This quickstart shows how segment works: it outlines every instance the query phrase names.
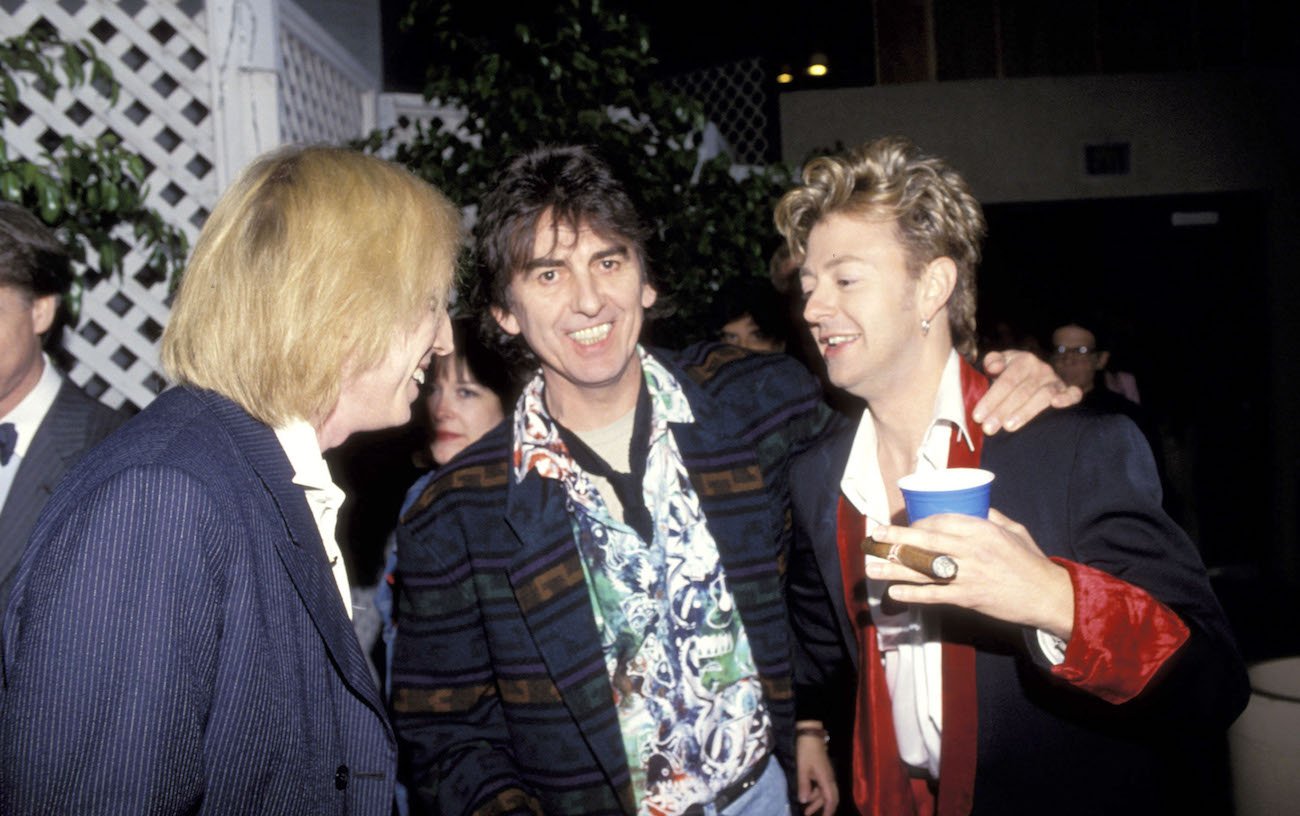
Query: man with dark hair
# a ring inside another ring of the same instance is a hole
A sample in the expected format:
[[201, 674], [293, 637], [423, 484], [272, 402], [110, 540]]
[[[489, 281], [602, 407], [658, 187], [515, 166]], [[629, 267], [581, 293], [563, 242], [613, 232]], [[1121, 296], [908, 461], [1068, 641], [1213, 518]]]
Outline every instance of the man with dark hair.
[[10, 202], [0, 202], [0, 615], [7, 601], [14, 575], [32, 529], [50, 493], [64, 473], [89, 449], [124, 421], [124, 417], [89, 397], [57, 371], [42, 346], [53, 342], [58, 311], [72, 281], [68, 257], [53, 234], [30, 212]]
[[760, 352], [781, 352], [786, 350], [791, 328], [785, 301], [769, 280], [750, 276], [743, 276], [729, 279], [718, 291], [713, 302], [710, 330], [721, 342]]
[[[645, 313], [657, 300], [643, 249], [649, 232], [608, 166], [583, 147], [537, 149], [512, 161], [482, 204], [477, 237], [480, 266], [470, 298], [506, 334], [520, 339], [541, 366], [506, 421], [460, 454], [417, 496], [398, 531], [397, 618], [392, 705], [405, 778], [416, 812], [464, 814], [489, 812], [735, 814], [787, 814], [787, 780], [795, 781], [806, 812], [835, 810], [837, 795], [820, 730], [798, 736], [791, 671], [798, 654], [789, 631], [781, 574], [789, 542], [787, 462], [835, 425], [814, 379], [791, 358], [710, 344], [671, 354], [639, 345]], [[1016, 409], [1049, 403], [1039, 387], [1006, 384], [988, 406], [1009, 395]], [[1020, 376], [1041, 377], [1047, 366], [1020, 364]], [[1015, 413], [1002, 404], [998, 421]]]

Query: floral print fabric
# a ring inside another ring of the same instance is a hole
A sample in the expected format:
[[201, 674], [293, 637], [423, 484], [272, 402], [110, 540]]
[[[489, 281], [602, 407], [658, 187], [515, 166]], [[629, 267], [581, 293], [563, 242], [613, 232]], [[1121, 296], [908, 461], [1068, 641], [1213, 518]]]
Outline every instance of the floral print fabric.
[[545, 407], [543, 377], [539, 374], [522, 393], [515, 411], [515, 478], [521, 481], [530, 469], [563, 484], [609, 673], [640, 813], [657, 816], [680, 813], [693, 804], [710, 802], [771, 752], [771, 724], [743, 625], [735, 606], [718, 553], [669, 425], [695, 421], [679, 383], [655, 359], [639, 349], [642, 369], [651, 403], [649, 442], [642, 497], [654, 523], [654, 541], [646, 542], [630, 527], [614, 519], [599, 491], [571, 456]]

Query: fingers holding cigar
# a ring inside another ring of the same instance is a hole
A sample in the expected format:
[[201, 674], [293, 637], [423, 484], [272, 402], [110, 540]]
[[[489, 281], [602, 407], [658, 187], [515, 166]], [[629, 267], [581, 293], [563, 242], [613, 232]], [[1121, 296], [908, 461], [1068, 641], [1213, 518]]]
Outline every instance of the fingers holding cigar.
[[[1069, 571], [1045, 556], [1026, 527], [991, 508], [988, 519], [952, 514], [931, 515], [910, 526], [882, 525], [874, 528], [863, 550], [883, 557], [867, 559], [866, 571], [868, 578], [888, 583], [887, 596], [902, 603], [941, 604], [969, 609], [1002, 621], [1041, 629], [1068, 640], [1073, 627], [1074, 592]], [[940, 578], [935, 562], [945, 556], [960, 566], [957, 580]]]
[[891, 544], [877, 540], [869, 536], [862, 541], [863, 552], [907, 567], [937, 581], [951, 581], [956, 577], [958, 570], [957, 561], [950, 555], [939, 553], [920, 547], [897, 542]]
[[969, 539], [974, 524], [987, 525], [986, 521], [956, 514], [929, 516], [913, 525], [884, 525], [876, 527], [863, 543], [863, 551], [883, 560], [868, 559], [867, 575], [875, 580], [934, 585], [935, 590], [950, 590], [954, 582], [964, 583], [981, 571], [979, 550], [971, 546]]

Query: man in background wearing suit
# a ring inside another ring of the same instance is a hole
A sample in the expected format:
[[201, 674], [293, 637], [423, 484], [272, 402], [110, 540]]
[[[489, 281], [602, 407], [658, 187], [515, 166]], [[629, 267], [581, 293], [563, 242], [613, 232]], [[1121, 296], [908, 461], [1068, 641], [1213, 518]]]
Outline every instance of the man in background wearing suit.
[[42, 346], [57, 342], [56, 317], [72, 282], [68, 257], [53, 234], [30, 212], [10, 202], [0, 202], [0, 614], [4, 609], [16, 569], [38, 515], [59, 480], [88, 450], [124, 421], [125, 417], [92, 399], [57, 371]]

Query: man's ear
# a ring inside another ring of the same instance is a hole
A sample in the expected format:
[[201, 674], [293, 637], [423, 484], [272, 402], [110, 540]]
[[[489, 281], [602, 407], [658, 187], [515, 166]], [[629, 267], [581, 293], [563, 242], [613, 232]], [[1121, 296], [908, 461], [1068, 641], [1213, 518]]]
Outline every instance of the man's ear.
[[1109, 359], [1109, 351], [1103, 351], [1098, 354], [1096, 369], [1099, 371], [1103, 370], [1107, 367]]
[[932, 319], [936, 313], [947, 304], [955, 286], [957, 275], [956, 264], [951, 258], [944, 256], [930, 261], [923, 269], [918, 282], [919, 307], [923, 315]]
[[490, 312], [503, 331], [512, 336], [516, 336], [520, 333], [521, 329], [517, 320], [513, 314], [503, 307], [494, 305], [490, 307]]
[[60, 297], [54, 294], [38, 296], [33, 298], [31, 309], [32, 320], [36, 335], [43, 335], [50, 330], [59, 307]]

